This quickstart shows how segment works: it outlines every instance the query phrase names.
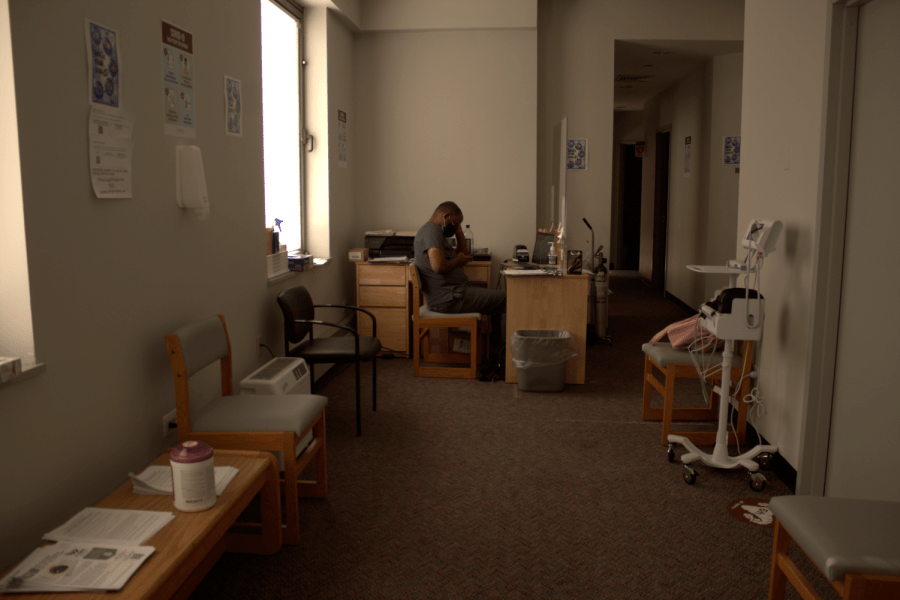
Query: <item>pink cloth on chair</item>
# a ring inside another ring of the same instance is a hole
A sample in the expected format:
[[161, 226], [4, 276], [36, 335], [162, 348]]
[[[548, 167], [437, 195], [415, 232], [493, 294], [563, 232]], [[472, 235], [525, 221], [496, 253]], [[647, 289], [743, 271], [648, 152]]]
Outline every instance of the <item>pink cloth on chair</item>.
[[704, 347], [714, 342], [717, 347], [719, 340], [703, 327], [697, 326], [697, 320], [700, 315], [696, 315], [671, 324], [656, 334], [650, 341], [651, 345], [655, 344], [667, 335], [671, 344], [674, 349], [688, 349], [695, 341], [695, 332], [698, 347]]

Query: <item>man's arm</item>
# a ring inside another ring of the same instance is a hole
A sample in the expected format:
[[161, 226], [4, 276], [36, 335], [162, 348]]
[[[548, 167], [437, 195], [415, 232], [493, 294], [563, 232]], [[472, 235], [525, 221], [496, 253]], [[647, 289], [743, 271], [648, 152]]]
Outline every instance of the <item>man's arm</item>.
[[444, 257], [443, 249], [435, 247], [431, 247], [427, 252], [431, 268], [436, 273], [445, 273], [451, 271], [458, 266], [463, 266], [469, 263], [472, 259], [472, 257], [460, 252], [453, 258], [448, 260]]

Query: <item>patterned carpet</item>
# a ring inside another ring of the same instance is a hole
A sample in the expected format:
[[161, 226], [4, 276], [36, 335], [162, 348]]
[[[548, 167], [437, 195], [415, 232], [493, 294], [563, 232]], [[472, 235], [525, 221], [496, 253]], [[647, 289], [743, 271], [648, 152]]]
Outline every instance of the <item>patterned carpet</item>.
[[[533, 599], [762, 599], [767, 594], [773, 529], [736, 519], [726, 509], [736, 501], [791, 493], [771, 471], [764, 492], [752, 492], [746, 470], [722, 471], [699, 465], [696, 485], [684, 484], [680, 463], [670, 464], [660, 441], [660, 424], [640, 421], [642, 344], [665, 326], [687, 315], [633, 277], [612, 277], [608, 328], [614, 344], [588, 346], [586, 384], [555, 393], [522, 392], [509, 383], [413, 378], [411, 359], [379, 360], [378, 412], [371, 412], [370, 371], [363, 367], [363, 436], [355, 437], [353, 368], [332, 375], [318, 392], [330, 397], [327, 411], [329, 499], [301, 501], [301, 547], [286, 547], [270, 558], [226, 553], [200, 585], [191, 598]], [[814, 583], [823, 578], [795, 550], [794, 557]], [[822, 585], [823, 598], [837, 597]]]

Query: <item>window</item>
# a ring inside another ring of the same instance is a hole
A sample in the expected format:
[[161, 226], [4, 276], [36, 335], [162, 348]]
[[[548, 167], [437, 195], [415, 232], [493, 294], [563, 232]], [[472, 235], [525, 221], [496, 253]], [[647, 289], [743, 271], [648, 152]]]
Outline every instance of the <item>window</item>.
[[261, 0], [264, 171], [266, 228], [280, 224], [280, 240], [290, 251], [303, 247], [303, 210], [302, 193], [303, 157], [301, 137], [302, 129], [302, 81], [301, 62], [302, 47], [301, 10], [286, 0]]
[[0, 130], [3, 134], [0, 138], [0, 180], [3, 184], [0, 188], [0, 356], [20, 358], [23, 371], [31, 370], [36, 364], [32, 322], [29, 275], [28, 271], [20, 164], [11, 36], [8, 3], [4, 0], [0, 0]]

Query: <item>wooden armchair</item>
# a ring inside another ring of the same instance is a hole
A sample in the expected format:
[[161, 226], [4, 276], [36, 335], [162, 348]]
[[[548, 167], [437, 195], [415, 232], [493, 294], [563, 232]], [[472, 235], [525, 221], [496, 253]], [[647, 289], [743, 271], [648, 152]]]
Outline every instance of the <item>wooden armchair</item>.
[[[166, 341], [174, 377], [179, 442], [190, 440], [202, 441], [214, 448], [279, 452], [283, 457], [283, 470], [281, 481], [286, 517], [283, 539], [285, 544], [299, 544], [299, 496], [323, 498], [327, 496], [325, 413], [327, 398], [317, 395], [233, 395], [231, 348], [223, 314], [190, 324], [167, 336]], [[194, 410], [192, 415], [188, 381], [190, 377], [218, 360], [221, 366], [221, 396]], [[299, 481], [300, 473], [314, 457], [316, 477], [313, 481]], [[301, 442], [311, 430], [314, 437], [307, 447]]]

